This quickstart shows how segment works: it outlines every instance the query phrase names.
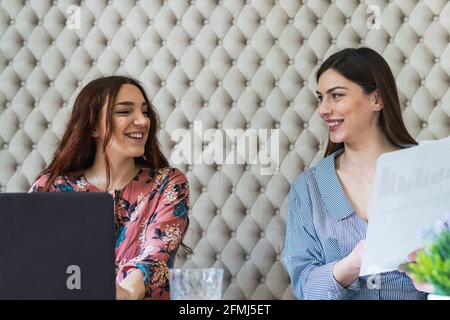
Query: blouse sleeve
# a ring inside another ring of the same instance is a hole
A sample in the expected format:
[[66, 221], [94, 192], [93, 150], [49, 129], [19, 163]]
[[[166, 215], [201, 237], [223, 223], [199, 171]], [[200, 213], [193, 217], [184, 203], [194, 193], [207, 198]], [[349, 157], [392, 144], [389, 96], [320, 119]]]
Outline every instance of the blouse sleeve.
[[[44, 174], [37, 178], [36, 180], [30, 188], [28, 192], [29, 193], [37, 192], [41, 192], [43, 189], [48, 180], [48, 174]], [[51, 185], [49, 191], [54, 191]]]
[[312, 218], [313, 214], [313, 208], [308, 188], [304, 174], [303, 174], [294, 181], [289, 194], [288, 217], [285, 244], [285, 261], [288, 272], [290, 276], [293, 293], [299, 299], [308, 299], [333, 300], [344, 299], [359, 291], [359, 283], [357, 278], [349, 287], [345, 288], [334, 279], [332, 269], [334, 262], [326, 263], [322, 246], [316, 234]]
[[189, 197], [189, 188], [187, 178], [182, 172], [177, 169], [171, 169], [166, 177], [162, 179], [161, 183], [154, 192], [154, 197], [151, 201], [158, 201], [155, 211], [150, 213], [145, 229], [143, 233], [144, 239], [140, 242], [139, 255], [120, 267], [118, 271], [118, 281], [122, 282], [131, 271], [138, 269], [143, 273], [146, 290], [145, 299], [170, 299], [168, 272], [170, 267], [172, 269], [176, 254], [188, 225]]

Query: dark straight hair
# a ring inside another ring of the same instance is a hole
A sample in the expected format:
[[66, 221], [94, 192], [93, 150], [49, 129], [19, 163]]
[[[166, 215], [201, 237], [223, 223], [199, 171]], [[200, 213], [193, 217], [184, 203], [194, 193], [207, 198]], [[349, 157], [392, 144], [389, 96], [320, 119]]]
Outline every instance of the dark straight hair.
[[[365, 94], [370, 94], [377, 90], [383, 102], [383, 108], [380, 112], [379, 125], [386, 136], [394, 145], [409, 144], [418, 144], [415, 140], [408, 132], [402, 118], [399, 97], [394, 77], [386, 61], [382, 56], [372, 49], [365, 47], [359, 48], [347, 48], [332, 55], [321, 65], [316, 74], [316, 81], [318, 82], [321, 75], [329, 69], [332, 69], [351, 81], [361, 86]], [[344, 143], [333, 143], [329, 139], [325, 153], [325, 157], [337, 150], [344, 148]]]
[[148, 107], [148, 114], [150, 121], [149, 134], [145, 146], [144, 154], [140, 157], [135, 158], [135, 163], [146, 168], [157, 169], [169, 166], [167, 160], [161, 151], [157, 138], [157, 132], [159, 128], [159, 119], [142, 86], [137, 80], [123, 76], [109, 76], [95, 79], [82, 88], [75, 101], [70, 119], [63, 137], [50, 165], [40, 175], [49, 173], [49, 178], [42, 191], [47, 191], [56, 178], [61, 175], [76, 176], [83, 174], [85, 170], [93, 165], [95, 158], [97, 146], [96, 141], [92, 134], [99, 121], [101, 109], [106, 105], [106, 130], [103, 151], [106, 160], [107, 182], [107, 189], [110, 182], [110, 162], [106, 152], [106, 148], [112, 136], [112, 118], [114, 102], [121, 87], [125, 84], [133, 85], [140, 90]]

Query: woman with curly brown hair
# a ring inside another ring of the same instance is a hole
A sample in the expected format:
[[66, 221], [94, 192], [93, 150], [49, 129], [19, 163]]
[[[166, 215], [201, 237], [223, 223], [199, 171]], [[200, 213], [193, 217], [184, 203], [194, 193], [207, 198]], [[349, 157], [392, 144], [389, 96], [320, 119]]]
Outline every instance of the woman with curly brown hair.
[[188, 182], [184, 174], [177, 169], [169, 167], [168, 162], [160, 150], [156, 135], [159, 125], [158, 118], [142, 86], [136, 80], [121, 76], [112, 76], [97, 79], [86, 85], [78, 95], [65, 133], [49, 167], [42, 172], [31, 188], [32, 192], [109, 192], [115, 201], [115, 225], [116, 241], [115, 245], [116, 283], [116, 299], [166, 299], [170, 298], [168, 276], [168, 271], [173, 265], [178, 249], [188, 225], [189, 191]]

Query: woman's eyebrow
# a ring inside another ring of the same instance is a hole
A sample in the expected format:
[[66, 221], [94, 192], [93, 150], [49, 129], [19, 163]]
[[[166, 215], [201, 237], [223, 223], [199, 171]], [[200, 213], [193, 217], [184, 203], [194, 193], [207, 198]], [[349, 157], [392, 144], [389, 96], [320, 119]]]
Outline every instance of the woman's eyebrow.
[[[348, 88], [340, 86], [337, 86], [333, 87], [327, 90], [326, 93], [328, 94], [337, 89], [341, 89], [348, 90]], [[323, 95], [318, 91], [316, 91], [316, 94], [321, 95]]]
[[[121, 101], [123, 102], [119, 102], [114, 105], [116, 106], [120, 105], [129, 106], [133, 106], [134, 104], [134, 102], [128, 101]], [[144, 101], [142, 104], [142, 106], [147, 106], [147, 102]]]

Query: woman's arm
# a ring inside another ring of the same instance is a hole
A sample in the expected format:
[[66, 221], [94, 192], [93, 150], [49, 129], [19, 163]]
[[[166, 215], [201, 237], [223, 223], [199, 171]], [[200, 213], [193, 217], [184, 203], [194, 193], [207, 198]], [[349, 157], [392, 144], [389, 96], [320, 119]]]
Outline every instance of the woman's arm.
[[[322, 299], [326, 300], [331, 299], [343, 299], [359, 291], [359, 283], [356, 279], [346, 287], [342, 286], [335, 278], [333, 274], [333, 267], [337, 262], [326, 263], [325, 255], [319, 239], [316, 234], [313, 222], [313, 206], [311, 202], [311, 198], [304, 173], [294, 181], [289, 194], [289, 211], [288, 216], [285, 245], [285, 259], [286, 267], [291, 279], [291, 283], [293, 291], [296, 297], [300, 299]], [[346, 268], [346, 264], [337, 267], [342, 267]]]
[[[159, 175], [157, 186], [151, 193], [147, 208], [143, 210], [146, 216], [142, 231], [137, 239], [139, 248], [138, 250], [139, 254], [130, 260], [125, 264], [120, 266], [117, 275], [117, 282], [122, 285], [136, 270], [140, 271], [139, 275], [142, 276], [145, 289], [145, 298], [156, 299], [170, 299], [168, 274], [169, 276], [169, 269], [173, 267], [177, 251], [182, 240], [188, 224], [189, 196], [189, 189], [187, 179], [183, 173], [176, 169], [172, 169], [162, 177]], [[131, 278], [130, 283], [136, 284]], [[116, 243], [118, 247], [122, 243]], [[124, 238], [127, 237], [126, 231]], [[120, 294], [121, 288], [118, 288]]]
[[136, 269], [130, 273], [121, 283], [116, 283], [116, 300], [139, 300], [144, 298], [145, 294], [145, 290], [144, 275], [140, 270]]
[[366, 240], [362, 240], [353, 250], [348, 256], [338, 261], [334, 264], [332, 269], [334, 278], [338, 283], [344, 287], [347, 287], [357, 279], [358, 279], [360, 271], [362, 255], [365, 249]]

